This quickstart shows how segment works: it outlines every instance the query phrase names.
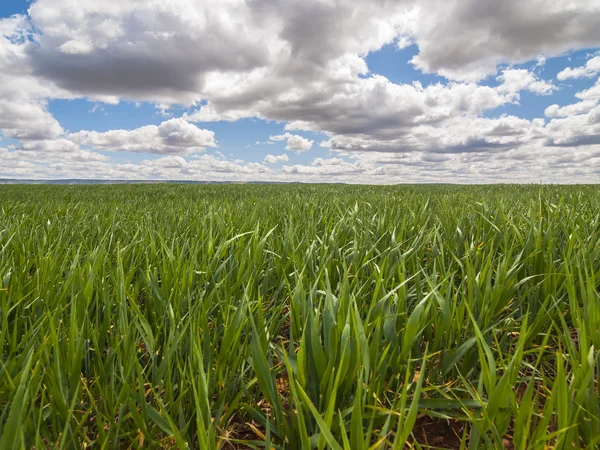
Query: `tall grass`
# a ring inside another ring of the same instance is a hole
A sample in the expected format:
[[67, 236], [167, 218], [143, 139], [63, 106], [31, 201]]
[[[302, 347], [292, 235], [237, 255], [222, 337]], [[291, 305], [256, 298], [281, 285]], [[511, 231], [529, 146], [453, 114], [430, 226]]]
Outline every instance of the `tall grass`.
[[[593, 448], [600, 445], [600, 400], [598, 390], [600, 324], [600, 191], [594, 186], [559, 187], [517, 186], [490, 187], [420, 186], [413, 187], [136, 185], [132, 186], [0, 186], [0, 449], [45, 448], [257, 448], [322, 449], [485, 448]], [[445, 430], [440, 439], [427, 429], [427, 422]]]

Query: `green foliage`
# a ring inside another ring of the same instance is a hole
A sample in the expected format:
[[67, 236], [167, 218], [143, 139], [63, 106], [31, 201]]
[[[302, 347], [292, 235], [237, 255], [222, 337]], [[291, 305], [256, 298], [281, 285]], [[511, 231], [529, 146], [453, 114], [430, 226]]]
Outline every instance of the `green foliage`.
[[410, 186], [394, 187], [307, 185], [117, 185], [113, 186], [0, 186], [0, 448], [186, 448], [363, 449], [444, 448], [444, 442], [430, 442], [418, 423], [428, 416], [441, 423], [462, 423], [461, 448], [504, 448], [508, 440], [516, 449], [593, 448], [600, 444], [600, 401], [598, 390], [600, 331], [600, 192], [596, 186]]

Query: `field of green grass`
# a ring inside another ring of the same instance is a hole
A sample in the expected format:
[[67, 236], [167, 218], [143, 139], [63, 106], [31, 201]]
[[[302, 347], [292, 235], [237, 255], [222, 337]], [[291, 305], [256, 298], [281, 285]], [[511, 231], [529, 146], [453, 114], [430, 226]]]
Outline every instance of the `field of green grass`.
[[245, 185], [11, 186], [0, 186], [0, 449], [235, 448], [299, 449], [478, 448], [496, 449], [597, 448], [600, 444], [600, 400], [598, 389], [600, 334], [600, 189], [596, 186], [409, 186]]

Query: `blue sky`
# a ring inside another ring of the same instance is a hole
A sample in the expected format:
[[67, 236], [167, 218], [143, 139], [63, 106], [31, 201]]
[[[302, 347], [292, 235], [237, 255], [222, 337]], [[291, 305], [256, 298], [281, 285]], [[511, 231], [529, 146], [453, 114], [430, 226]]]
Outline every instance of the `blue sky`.
[[26, 14], [28, 9], [30, 5], [30, 2], [25, 0], [9, 0], [1, 3], [0, 6], [0, 16], [4, 17], [8, 17], [14, 14]]
[[434, 0], [396, 5], [378, 1], [308, 0], [261, 7], [262, 1], [247, 3], [175, 0], [166, 5], [154, 0], [135, 5], [122, 1], [12, 0], [0, 4], [0, 174], [0, 178], [57, 178], [164, 179], [385, 183], [446, 181], [455, 182], [597, 182], [600, 178], [600, 31], [600, 7], [584, 1], [508, 1], [500, 8], [472, 7], [473, 0], [432, 8]]

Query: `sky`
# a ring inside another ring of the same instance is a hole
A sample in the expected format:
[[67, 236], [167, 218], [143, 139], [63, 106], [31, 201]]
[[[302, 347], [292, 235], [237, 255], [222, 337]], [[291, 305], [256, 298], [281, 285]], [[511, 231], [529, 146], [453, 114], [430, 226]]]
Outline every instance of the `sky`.
[[600, 0], [204, 0], [3, 0], [0, 4], [0, 178], [35, 179], [76, 179], [319, 182], [381, 184], [404, 183], [600, 183]]

